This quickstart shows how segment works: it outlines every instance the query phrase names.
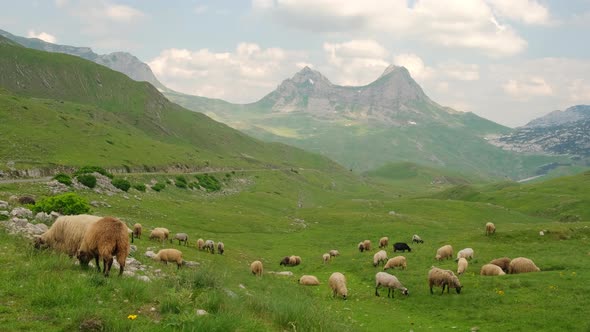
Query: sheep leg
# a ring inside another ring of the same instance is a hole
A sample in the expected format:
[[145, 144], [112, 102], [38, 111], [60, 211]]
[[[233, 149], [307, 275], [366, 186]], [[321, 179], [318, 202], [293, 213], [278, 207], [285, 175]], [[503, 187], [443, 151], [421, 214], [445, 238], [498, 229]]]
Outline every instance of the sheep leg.
[[433, 288], [431, 284], [430, 287], [430, 293], [433, 294]]
[[104, 269], [104, 273], [105, 277], [108, 277], [109, 275], [109, 273], [113, 263], [113, 258], [111, 257], [107, 258], [104, 258], [104, 264], [105, 268]]
[[444, 282], [442, 285], [442, 290], [441, 295], [444, 294], [445, 287], [447, 286]]
[[[100, 274], [101, 270], [99, 262], [99, 257], [97, 256], [95, 256], [95, 261], [97, 269]], [[103, 265], [104, 267], [104, 264]]]
[[379, 285], [377, 285], [375, 289], [375, 294], [376, 296], [380, 296], [378, 292]]
[[390, 288], [388, 288], [388, 299], [389, 297], [393, 298], [392, 289]]

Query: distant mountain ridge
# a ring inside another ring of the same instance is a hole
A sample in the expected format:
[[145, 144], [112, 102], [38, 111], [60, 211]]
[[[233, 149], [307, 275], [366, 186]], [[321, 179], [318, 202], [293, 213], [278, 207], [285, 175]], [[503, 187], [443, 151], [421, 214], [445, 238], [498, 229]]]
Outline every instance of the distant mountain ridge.
[[145, 81], [150, 83], [162, 91], [168, 90], [155, 76], [149, 66], [130, 53], [124, 52], [115, 52], [108, 54], [101, 55], [96, 53], [89, 47], [79, 47], [49, 43], [37, 38], [27, 38], [14, 35], [4, 30], [0, 30], [0, 35], [5, 37], [19, 44], [29, 48], [56, 53], [63, 53], [77, 56], [89, 60], [125, 74], [132, 79], [136, 81]]
[[581, 120], [590, 120], [590, 105], [577, 105], [568, 108], [564, 111], [557, 110], [549, 113], [544, 116], [538, 118], [531, 121], [524, 126], [526, 127], [539, 127], [548, 126], [561, 125], [574, 122]]

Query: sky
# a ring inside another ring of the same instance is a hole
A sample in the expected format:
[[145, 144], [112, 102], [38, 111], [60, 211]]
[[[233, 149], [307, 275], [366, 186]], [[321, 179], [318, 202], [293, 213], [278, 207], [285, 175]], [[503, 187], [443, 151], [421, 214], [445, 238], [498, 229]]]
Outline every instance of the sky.
[[59, 0], [13, 1], [0, 0], [0, 28], [16, 35], [39, 38], [49, 42], [77, 46], [88, 46], [100, 54], [121, 51], [130, 52], [149, 65], [160, 81], [168, 87], [181, 92], [239, 103], [255, 102], [306, 66], [319, 71], [333, 83], [340, 85], [366, 85], [373, 81], [391, 64], [405, 66], [431, 99], [442, 105], [469, 112], [510, 127], [520, 126], [537, 117], [578, 104], [590, 104], [590, 0], [254, 0], [170, 1], [150, 0]]

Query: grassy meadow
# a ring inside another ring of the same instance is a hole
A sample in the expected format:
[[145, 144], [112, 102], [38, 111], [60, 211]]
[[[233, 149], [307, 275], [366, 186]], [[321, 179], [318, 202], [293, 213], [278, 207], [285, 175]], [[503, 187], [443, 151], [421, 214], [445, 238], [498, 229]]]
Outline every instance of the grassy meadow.
[[[139, 222], [144, 226], [144, 236], [133, 244], [139, 246], [134, 258], [151, 266], [149, 276], [161, 269], [160, 277], [146, 283], [133, 278], [104, 277], [92, 270], [84, 271], [66, 256], [33, 250], [29, 243], [0, 230], [0, 280], [0, 327], [10, 331], [44, 330], [167, 331], [374, 331], [383, 330], [416, 331], [469, 330], [476, 326], [482, 331], [588, 331], [590, 327], [584, 307], [588, 309], [590, 220], [583, 206], [588, 206], [588, 173], [529, 185], [510, 184], [474, 185], [476, 194], [458, 199], [449, 195], [451, 185], [434, 185], [423, 174], [413, 179], [409, 170], [397, 183], [395, 177], [379, 184], [379, 178], [361, 178], [346, 172], [323, 173], [313, 170], [267, 171], [232, 173], [224, 188], [224, 193], [207, 193], [168, 186], [161, 192], [148, 191], [106, 196], [87, 191], [78, 192], [84, 197], [109, 204], [93, 209], [93, 214], [118, 216], [129, 225]], [[404, 298], [397, 290], [393, 299], [387, 297], [387, 290], [382, 288], [380, 298], [374, 295], [374, 275], [383, 268], [372, 266], [372, 256], [378, 249], [360, 254], [356, 247], [359, 241], [370, 239], [376, 248], [380, 236], [389, 236], [388, 256], [393, 258], [391, 243], [410, 242], [413, 233], [419, 234], [426, 243], [412, 245], [412, 253], [402, 253], [408, 260], [408, 270], [389, 270], [409, 289], [410, 295]], [[440, 287], [430, 294], [426, 275], [431, 265], [457, 270], [453, 260], [435, 262], [435, 249], [450, 243], [456, 251], [466, 247], [474, 247], [475, 257], [460, 280], [464, 287], [461, 293], [440, 294]], [[540, 273], [486, 277], [479, 276], [479, 268], [495, 257], [529, 257], [542, 269]], [[183, 250], [185, 260], [199, 261], [200, 267], [176, 269], [173, 264], [161, 265], [142, 255], [149, 247], [157, 251], [165, 246]], [[147, 240], [149, 228], [165, 226], [173, 233], [186, 232], [192, 238], [189, 247]], [[45, 183], [0, 184], [0, 199], [5, 200], [12, 194], [28, 194], [40, 197], [48, 195]], [[329, 275], [336, 270], [345, 274], [348, 284], [348, 300], [333, 299], [327, 283]], [[535, 213], [554, 204], [564, 214], [573, 214], [566, 202], [576, 198], [580, 201], [579, 221], [560, 220], [559, 213]], [[195, 249], [197, 237], [225, 242], [225, 255], [212, 255]], [[173, 179], [173, 174], [128, 175], [132, 182]], [[321, 286], [309, 287], [297, 285], [297, 279], [304, 274], [317, 275]], [[304, 261], [297, 267], [280, 267], [279, 262], [285, 255], [300, 255]], [[261, 279], [250, 274], [249, 263], [258, 259], [264, 263], [265, 273]], [[331, 249], [338, 249], [342, 254], [324, 265], [320, 256]], [[487, 237], [483, 234], [486, 221], [495, 222], [497, 234]], [[294, 277], [271, 275], [268, 271], [293, 271]], [[196, 316], [197, 308], [209, 311], [207, 316]], [[409, 183], [421, 188], [420, 192], [406, 187]], [[514, 201], [514, 192], [519, 192], [519, 201]]]

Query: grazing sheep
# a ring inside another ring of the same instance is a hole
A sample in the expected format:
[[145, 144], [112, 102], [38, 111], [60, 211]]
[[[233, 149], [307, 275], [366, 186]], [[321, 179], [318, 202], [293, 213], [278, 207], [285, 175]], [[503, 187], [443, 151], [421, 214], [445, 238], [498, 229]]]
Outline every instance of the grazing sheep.
[[371, 245], [372, 245], [370, 240], [364, 240], [363, 242], [363, 246], [365, 251], [370, 251], [371, 249]]
[[388, 245], [389, 241], [388, 237], [382, 237], [381, 239], [380, 237], [379, 244], [379, 248], [386, 248]]
[[167, 228], [160, 227], [156, 227], [156, 228], [153, 229], [155, 230], [159, 230], [163, 232], [165, 236], [166, 241], [169, 237], [170, 232], [169, 231]]
[[37, 204], [36, 203], [35, 199], [33, 197], [29, 196], [22, 196], [18, 198], [18, 202], [23, 205], [29, 205], [27, 204], [33, 205]]
[[490, 276], [503, 275], [507, 274], [502, 270], [502, 268], [494, 264], [486, 264], [484, 265], [483, 265], [480, 271], [480, 275], [485, 276]]
[[178, 240], [179, 242], [179, 246], [183, 241], [185, 246], [188, 246], [188, 242], [189, 238], [188, 234], [184, 233], [177, 233], [173, 239], [170, 239], [170, 243], [172, 243], [173, 240]]
[[444, 292], [446, 286], [448, 294], [451, 288], [455, 288], [457, 293], [460, 294], [462, 287], [458, 278], [451, 270], [444, 270], [433, 266], [428, 274], [428, 278], [430, 290], [431, 294], [433, 294], [433, 286], [442, 286], [442, 295]]
[[403, 256], [396, 256], [388, 260], [384, 267], [384, 271], [390, 268], [399, 267], [402, 269], [406, 269], [407, 267], [407, 262], [405, 257]]
[[471, 248], [464, 248], [457, 253], [457, 259], [455, 260], [459, 260], [461, 258], [466, 258], [473, 259], [474, 255], [474, 250]]
[[160, 240], [158, 241], [164, 242], [167, 237], [164, 231], [160, 229], [153, 229], [150, 234], [149, 238], [150, 240], [155, 239]]
[[358, 245], [358, 248], [361, 253], [365, 250], [364, 246], [364, 242], [360, 242]]
[[322, 256], [323, 262], [324, 264], [330, 261], [331, 257], [332, 256], [328, 253], [324, 253]]
[[540, 270], [534, 263], [533, 261], [527, 258], [523, 257], [519, 257], [512, 260], [509, 265], [509, 274], [515, 274], [533, 272], [539, 272]]
[[394, 251], [395, 252], [400, 251], [405, 252], [406, 250], [409, 252], [411, 252], [411, 248], [405, 243], [402, 243], [398, 242], [393, 245]]
[[88, 227], [102, 218], [98, 216], [88, 215], [82, 214], [84, 215], [62, 216], [58, 217], [51, 227], [45, 232], [39, 236], [35, 237], [34, 244], [35, 248], [39, 249], [44, 248], [51, 248], [59, 252], [67, 254], [71, 257], [75, 256], [79, 248]]
[[133, 227], [133, 233], [132, 233], [134, 238], [136, 238], [140, 239], [142, 232], [142, 225], [138, 223], [135, 223]]
[[491, 261], [489, 264], [493, 264], [499, 266], [503, 271], [507, 273], [509, 271], [509, 267], [511, 260], [510, 258], [506, 257], [501, 257], [503, 258], [498, 258]]
[[183, 262], [182, 256], [182, 252], [176, 249], [162, 249], [152, 258], [156, 261], [160, 261], [165, 263], [166, 264], [169, 262], [176, 262], [178, 270], [181, 266]]
[[204, 250], [208, 251], [209, 253], [214, 254], [215, 252], [215, 245], [214, 241], [210, 240], [206, 240], [204, 246]]
[[333, 249], [328, 252], [331, 257], [335, 257], [340, 255], [339, 251], [334, 249]]
[[416, 234], [414, 234], [412, 238], [412, 243], [424, 243], [424, 241]]
[[494, 224], [491, 222], [487, 222], [485, 226], [485, 229], [486, 235], [490, 235], [495, 234], [496, 229]]
[[320, 284], [318, 278], [312, 275], [304, 275], [297, 281], [302, 285], [312, 285], [310, 286], [318, 285]]
[[197, 241], [197, 246], [199, 250], [204, 250], [204, 245], [205, 243], [203, 239], [201, 238], [200, 237]]
[[217, 246], [218, 252], [221, 255], [223, 255], [224, 251], [224, 243], [222, 242], [218, 242]]
[[373, 266], [375, 267], [381, 263], [385, 264], [388, 258], [387, 257], [387, 252], [384, 250], [380, 250], [380, 251], [375, 254], [374, 253], [373, 262]]
[[290, 256], [285, 256], [280, 262], [280, 266], [289, 266], [290, 264]]
[[444, 245], [437, 250], [436, 254], [435, 259], [439, 261], [443, 259], [447, 259], [452, 258], [453, 254], [453, 249], [451, 245]]
[[262, 276], [263, 272], [263, 265], [261, 261], [257, 260], [257, 261], [252, 262], [250, 266], [252, 274], [256, 275], [257, 276]]
[[123, 274], [127, 256], [128, 256], [130, 249], [127, 227], [123, 222], [113, 217], [104, 217], [88, 227], [81, 244], [77, 256], [82, 266], [87, 266], [89, 261], [94, 258], [99, 272], [100, 272], [99, 259], [103, 260], [104, 273], [105, 277], [108, 277], [113, 261], [115, 255], [120, 266], [119, 276]]
[[458, 265], [457, 274], [459, 275], [463, 274], [466, 270], [468, 266], [468, 262], [464, 257], [460, 257], [458, 261]]
[[293, 255], [289, 257], [289, 265], [292, 266], [296, 266], [300, 264], [301, 262], [301, 258], [302, 257]]
[[377, 289], [381, 286], [388, 288], [388, 297], [394, 298], [394, 291], [397, 287], [402, 293], [402, 294], [407, 296], [409, 293], [407, 288], [403, 286], [399, 280], [394, 276], [388, 273], [384, 272], [378, 272], [375, 276], [376, 285], [375, 290], [375, 295], [380, 296]]
[[347, 297], [347, 293], [348, 293], [346, 285], [346, 279], [344, 275], [342, 273], [338, 272], [333, 272], [329, 278], [329, 285], [333, 292], [333, 297], [336, 297], [337, 295], [342, 296], [346, 301]]

